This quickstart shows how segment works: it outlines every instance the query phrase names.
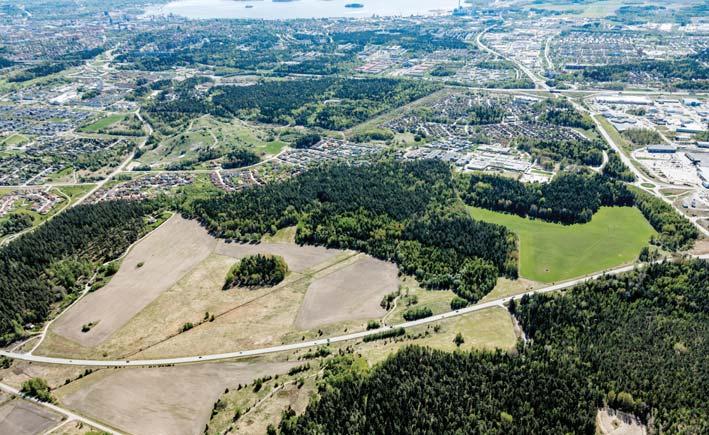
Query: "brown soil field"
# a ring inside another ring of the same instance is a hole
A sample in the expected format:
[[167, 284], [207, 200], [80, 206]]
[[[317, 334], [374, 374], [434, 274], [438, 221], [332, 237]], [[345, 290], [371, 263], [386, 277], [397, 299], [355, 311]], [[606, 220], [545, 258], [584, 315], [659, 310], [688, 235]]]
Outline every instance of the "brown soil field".
[[63, 405], [124, 431], [138, 435], [173, 435], [201, 433], [210, 418], [213, 405], [226, 388], [235, 388], [239, 384], [248, 384], [258, 377], [286, 372], [298, 362], [273, 363], [265, 362], [245, 362], [241, 363], [220, 363], [158, 368], [118, 369], [100, 371], [55, 392]]
[[25, 435], [34, 435], [44, 433], [48, 430], [58, 425], [62, 421], [62, 416], [46, 409], [46, 408], [23, 399], [11, 396], [4, 393], [0, 393], [0, 434]]
[[332, 323], [355, 320], [381, 318], [386, 312], [380, 305], [381, 298], [388, 293], [396, 291], [398, 285], [397, 268], [394, 264], [375, 259], [371, 257], [362, 256], [355, 262], [315, 281], [310, 285], [295, 321], [295, 327], [305, 330]]
[[345, 251], [313, 246], [301, 246], [289, 243], [262, 243], [255, 245], [232, 243], [226, 243], [220, 240], [215, 251], [218, 254], [236, 258], [240, 258], [248, 255], [261, 254], [269, 254], [282, 256], [288, 265], [289, 270], [296, 272], [302, 272], [326, 261], [344, 252]]
[[[176, 215], [134, 246], [124, 259], [120, 269], [107, 286], [83, 298], [55, 321], [51, 328], [54, 332], [83, 346], [96, 346], [104, 341], [162, 293], [170, 288], [184, 275], [208, 256], [216, 246], [216, 241], [195, 221], [186, 220]], [[89, 332], [81, 332], [82, 325], [90, 322], [98, 322]], [[142, 268], [137, 266], [143, 262]]]

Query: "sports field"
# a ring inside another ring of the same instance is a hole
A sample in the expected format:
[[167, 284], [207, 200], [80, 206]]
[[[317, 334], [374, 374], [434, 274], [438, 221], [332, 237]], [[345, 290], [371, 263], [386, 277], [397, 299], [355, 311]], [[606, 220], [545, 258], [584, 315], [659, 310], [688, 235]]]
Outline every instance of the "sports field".
[[520, 275], [525, 278], [546, 283], [561, 281], [600, 271], [634, 261], [655, 232], [639, 210], [629, 207], [605, 207], [600, 209], [587, 224], [566, 225], [557, 224], [471, 207], [471, 215], [477, 219], [506, 226], [518, 235], [520, 255]]

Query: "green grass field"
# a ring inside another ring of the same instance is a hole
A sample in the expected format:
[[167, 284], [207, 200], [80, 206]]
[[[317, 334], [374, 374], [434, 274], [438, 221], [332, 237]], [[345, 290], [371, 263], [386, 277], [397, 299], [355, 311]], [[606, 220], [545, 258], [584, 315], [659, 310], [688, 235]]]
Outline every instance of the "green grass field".
[[29, 140], [26, 136], [19, 134], [13, 134], [5, 139], [3, 143], [3, 145], [10, 146], [14, 146], [21, 145], [25, 143]]
[[100, 119], [93, 123], [85, 126], [80, 130], [90, 133], [95, 133], [105, 129], [110, 126], [125, 119], [125, 115], [121, 114], [113, 114]]
[[520, 276], [531, 280], [548, 283], [561, 281], [600, 271], [634, 261], [643, 246], [647, 245], [651, 237], [655, 232], [639, 210], [629, 207], [605, 207], [600, 209], [589, 223], [568, 226], [470, 207], [471, 216], [477, 219], [506, 226], [518, 235], [520, 255]]

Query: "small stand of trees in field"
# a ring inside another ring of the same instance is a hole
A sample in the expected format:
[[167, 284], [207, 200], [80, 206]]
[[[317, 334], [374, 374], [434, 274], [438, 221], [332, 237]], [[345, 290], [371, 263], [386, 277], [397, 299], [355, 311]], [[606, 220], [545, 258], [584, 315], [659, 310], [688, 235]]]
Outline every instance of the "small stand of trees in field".
[[258, 254], [245, 257], [232, 267], [226, 276], [226, 280], [223, 288], [226, 290], [236, 286], [241, 287], [253, 287], [272, 286], [282, 282], [288, 271], [288, 267], [285, 261], [282, 257], [273, 255], [264, 255]]

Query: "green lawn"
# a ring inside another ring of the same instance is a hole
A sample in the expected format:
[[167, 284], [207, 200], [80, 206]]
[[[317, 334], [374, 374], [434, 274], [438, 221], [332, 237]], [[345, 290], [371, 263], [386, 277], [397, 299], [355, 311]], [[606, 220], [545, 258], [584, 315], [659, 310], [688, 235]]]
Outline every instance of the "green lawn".
[[629, 207], [605, 207], [600, 209], [589, 223], [568, 226], [470, 207], [471, 215], [477, 219], [506, 226], [518, 235], [520, 246], [520, 277], [545, 283], [561, 281], [603, 270], [634, 261], [642, 247], [648, 244], [650, 238], [655, 232], [639, 210]]
[[21, 145], [27, 142], [28, 138], [23, 135], [19, 134], [13, 134], [5, 139], [3, 143], [4, 145], [9, 146], [14, 146]]
[[114, 124], [121, 121], [126, 117], [122, 114], [113, 114], [100, 119], [90, 125], [84, 126], [81, 130], [85, 132], [94, 133], [101, 131]]

